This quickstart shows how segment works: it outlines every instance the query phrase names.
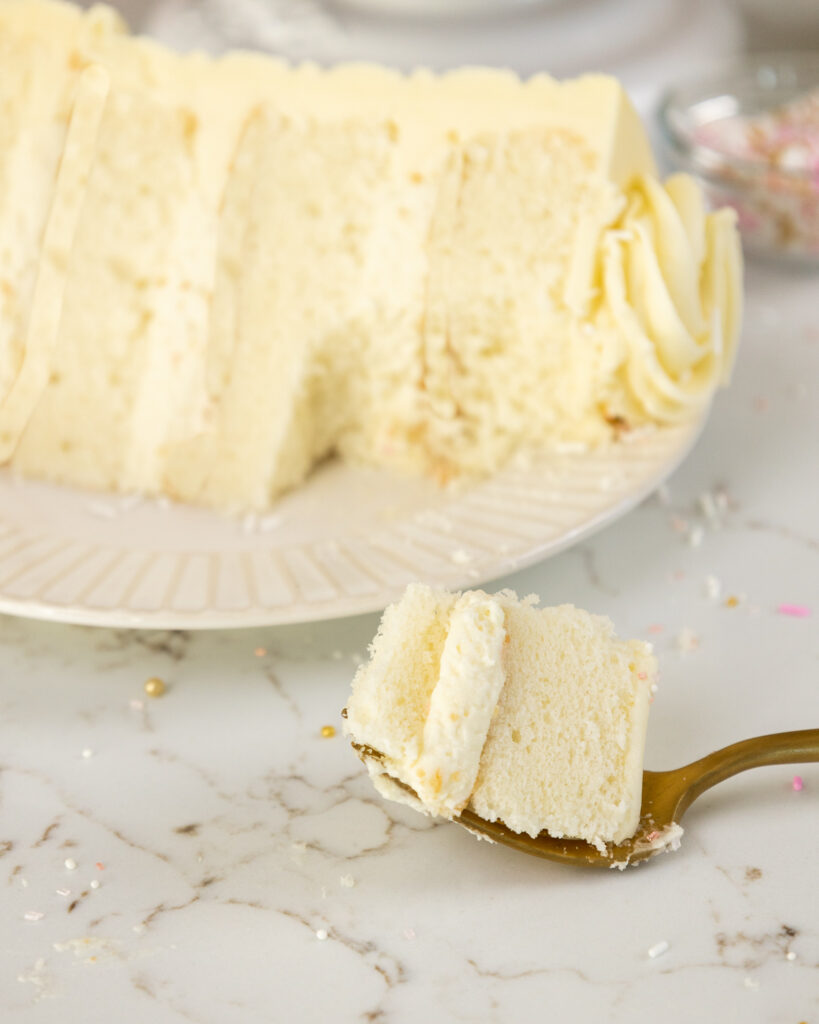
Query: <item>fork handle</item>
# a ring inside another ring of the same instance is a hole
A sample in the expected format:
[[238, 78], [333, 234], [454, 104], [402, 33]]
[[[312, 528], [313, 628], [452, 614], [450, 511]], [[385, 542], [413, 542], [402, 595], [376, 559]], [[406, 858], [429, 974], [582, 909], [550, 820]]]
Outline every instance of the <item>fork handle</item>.
[[715, 785], [745, 770], [770, 765], [819, 762], [819, 729], [807, 729], [765, 735], [740, 741], [720, 749], [674, 772], [675, 781], [680, 787], [680, 797], [677, 807], [677, 816], [681, 815], [696, 798]]

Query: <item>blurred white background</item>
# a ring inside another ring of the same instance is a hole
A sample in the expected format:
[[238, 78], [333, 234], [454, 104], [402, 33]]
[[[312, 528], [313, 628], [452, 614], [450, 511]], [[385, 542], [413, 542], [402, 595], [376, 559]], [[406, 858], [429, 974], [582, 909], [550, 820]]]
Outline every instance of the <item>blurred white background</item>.
[[255, 47], [297, 59], [311, 58], [323, 63], [341, 60], [377, 60], [405, 69], [420, 65], [439, 69], [469, 63], [511, 67], [524, 75], [543, 69], [559, 77], [595, 69], [616, 74], [631, 88], [660, 85], [699, 64], [746, 49], [819, 48], [819, 2], [815, 0], [577, 0], [118, 0], [117, 4], [134, 29], [149, 33], [180, 49], [201, 48], [216, 52], [227, 47]]

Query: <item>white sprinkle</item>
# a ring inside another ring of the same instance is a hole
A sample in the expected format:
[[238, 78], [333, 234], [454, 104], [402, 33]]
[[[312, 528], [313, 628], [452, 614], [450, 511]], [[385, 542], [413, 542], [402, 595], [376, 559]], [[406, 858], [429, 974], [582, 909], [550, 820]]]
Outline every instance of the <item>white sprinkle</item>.
[[416, 935], [414, 928], [406, 928], [403, 932], [405, 938], [409, 940], [415, 939]]
[[657, 943], [648, 949], [647, 953], [648, 957], [653, 959], [661, 956], [667, 952], [670, 947], [669, 942], [665, 940], [662, 940]]
[[325, 899], [328, 897], [329, 893], [328, 889], [326, 886], [322, 886], [320, 890], [321, 899]]
[[301, 852], [305, 852], [307, 848], [306, 842], [302, 841], [296, 841], [292, 842], [291, 847], [294, 851]]
[[451, 561], [456, 564], [461, 565], [465, 565], [472, 561], [472, 557], [468, 552], [461, 548], [454, 550], [451, 554]]
[[434, 510], [427, 510], [416, 515], [415, 521], [421, 526], [446, 532], [452, 532], [454, 525], [452, 521], [445, 515]]
[[683, 652], [690, 652], [696, 649], [699, 645], [699, 639], [696, 633], [690, 627], [685, 627], [678, 633], [675, 641], [677, 649]]
[[82, 757], [85, 759], [89, 759], [94, 756], [94, 751], [90, 748], [84, 748], [82, 751]]
[[71, 895], [71, 890], [66, 888], [61, 888], [56, 890], [57, 895], [64, 897]]
[[140, 923], [132, 926], [132, 930], [134, 933], [141, 934], [146, 931], [146, 925]]
[[744, 984], [746, 988], [751, 989], [758, 989], [760, 985], [759, 981], [747, 975], [744, 980]]
[[95, 890], [99, 888], [100, 884], [98, 880], [94, 879], [95, 880], [91, 880], [89, 884], [90, 888]]
[[248, 535], [254, 533], [257, 528], [257, 516], [252, 513], [248, 513], [242, 518], [241, 525], [242, 534]]
[[328, 937], [328, 931], [325, 929], [318, 929], [315, 934], [317, 939], [320, 941], [325, 941]]
[[717, 505], [714, 497], [710, 492], [705, 492], [699, 496], [698, 502], [702, 513], [708, 521], [713, 523], [717, 518]]
[[143, 499], [141, 494], [135, 493], [122, 497], [120, 500], [120, 509], [125, 512], [127, 512], [131, 510], [141, 503]]
[[711, 600], [718, 600], [720, 596], [722, 589], [721, 581], [714, 575], [708, 575], [705, 580], [705, 589], [707, 597]]
[[342, 875], [339, 880], [342, 887], [351, 888], [355, 886], [356, 882], [353, 876], [349, 874], [345, 875]]
[[31, 921], [35, 922], [43, 919], [44, 915], [41, 911], [31, 910], [24, 913], [24, 920]]
[[72, 871], [76, 869], [77, 865], [76, 861], [72, 858], [68, 858], [64, 860], [64, 865], [66, 869]]
[[265, 533], [270, 532], [276, 528], [282, 523], [283, 519], [282, 515], [269, 515], [262, 518], [259, 522], [259, 528], [260, 532]]
[[137, 699], [131, 699], [129, 702], [129, 706], [132, 710], [137, 711], [143, 710], [144, 706], [144, 701]]
[[20, 880], [21, 886], [26, 889], [29, 885], [29, 881], [25, 878], [21, 878]]
[[554, 443], [554, 450], [559, 454], [572, 455], [583, 454], [589, 450], [589, 446], [586, 442], [578, 441], [559, 441]]
[[702, 545], [705, 535], [704, 528], [698, 525], [693, 527], [692, 527], [688, 535], [688, 544], [693, 548], [697, 548]]
[[671, 494], [669, 486], [666, 484], [661, 484], [656, 493], [657, 500], [660, 505], [666, 507], [670, 505], [671, 501]]
[[797, 958], [797, 954], [793, 951], [788, 951], [786, 954], [786, 959], [789, 961], [795, 961]]
[[104, 519], [113, 519], [117, 517], [117, 509], [102, 502], [90, 502], [85, 506], [87, 512], [96, 517]]

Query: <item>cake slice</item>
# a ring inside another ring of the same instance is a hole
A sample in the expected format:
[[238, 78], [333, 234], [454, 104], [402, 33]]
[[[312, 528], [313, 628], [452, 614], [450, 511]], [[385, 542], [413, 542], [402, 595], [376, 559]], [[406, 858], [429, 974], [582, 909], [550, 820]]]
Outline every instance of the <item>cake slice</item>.
[[359, 669], [352, 686], [345, 727], [360, 752], [377, 789], [388, 798], [407, 803], [428, 814], [454, 818], [467, 806], [486, 821], [502, 821], [513, 831], [583, 839], [601, 849], [633, 835], [639, 822], [648, 704], [658, 669], [649, 644], [616, 639], [611, 621], [568, 605], [539, 609], [534, 599], [519, 600], [508, 590], [493, 596], [477, 591], [454, 595], [417, 584], [410, 586], [401, 601], [387, 609], [371, 649], [370, 662]]

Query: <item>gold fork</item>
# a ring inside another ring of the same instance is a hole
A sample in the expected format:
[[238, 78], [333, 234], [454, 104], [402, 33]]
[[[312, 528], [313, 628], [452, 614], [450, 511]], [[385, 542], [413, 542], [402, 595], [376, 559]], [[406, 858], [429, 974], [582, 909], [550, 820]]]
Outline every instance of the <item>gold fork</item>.
[[[681, 830], [678, 823], [692, 802], [704, 792], [720, 782], [748, 769], [769, 765], [819, 762], [819, 729], [807, 729], [755, 737], [729, 745], [678, 769], [661, 772], [644, 771], [640, 822], [636, 834], [616, 845], [610, 844], [602, 851], [580, 839], [558, 839], [543, 831], [536, 837], [514, 832], [500, 822], [488, 822], [467, 808], [454, 820], [475, 834], [534, 856], [583, 866], [624, 868], [676, 847]], [[353, 743], [361, 756], [380, 757], [378, 751]]]

